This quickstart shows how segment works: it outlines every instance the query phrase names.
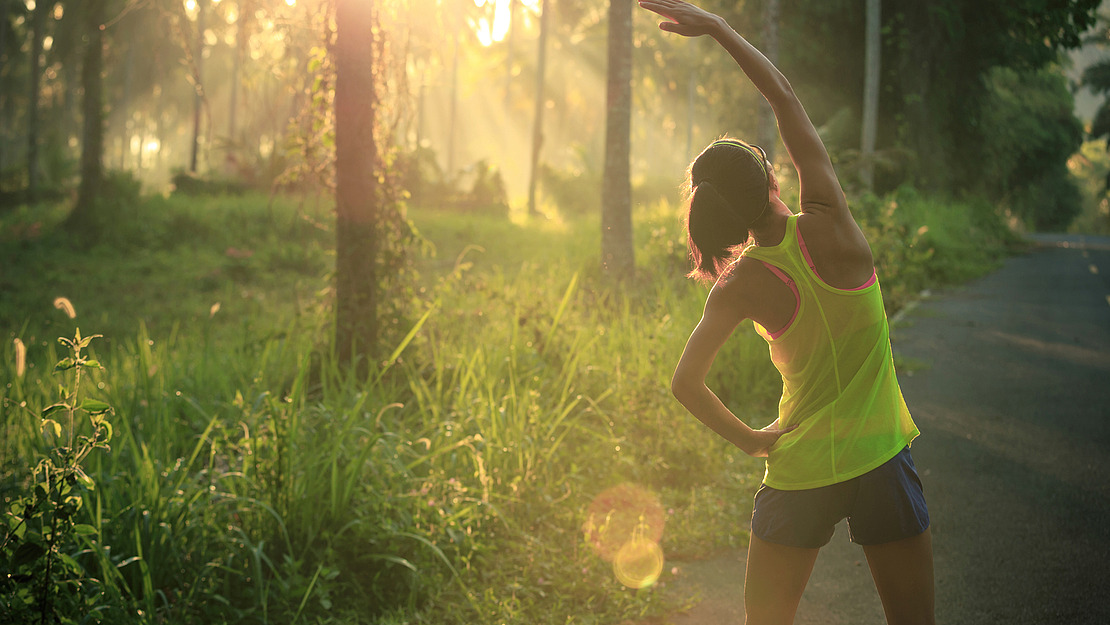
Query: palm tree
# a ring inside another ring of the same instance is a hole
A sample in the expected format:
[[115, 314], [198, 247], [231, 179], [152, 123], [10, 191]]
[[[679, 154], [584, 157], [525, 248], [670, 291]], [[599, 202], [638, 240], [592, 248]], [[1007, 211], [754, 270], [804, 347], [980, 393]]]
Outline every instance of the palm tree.
[[632, 0], [610, 0], [609, 16], [605, 159], [602, 187], [602, 268], [609, 277], [622, 277], [634, 269], [634, 254], [631, 215], [630, 157], [632, 46]]

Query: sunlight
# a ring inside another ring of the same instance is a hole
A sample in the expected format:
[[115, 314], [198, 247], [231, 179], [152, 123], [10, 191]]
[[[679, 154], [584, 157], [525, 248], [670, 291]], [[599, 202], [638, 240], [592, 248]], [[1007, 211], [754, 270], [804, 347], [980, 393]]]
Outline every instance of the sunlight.
[[476, 6], [480, 8], [490, 5], [494, 5], [494, 16], [492, 24], [488, 17], [481, 17], [476, 22], [470, 21], [482, 46], [488, 47], [497, 42], [503, 41], [508, 32], [510, 23], [510, 0], [474, 0]]

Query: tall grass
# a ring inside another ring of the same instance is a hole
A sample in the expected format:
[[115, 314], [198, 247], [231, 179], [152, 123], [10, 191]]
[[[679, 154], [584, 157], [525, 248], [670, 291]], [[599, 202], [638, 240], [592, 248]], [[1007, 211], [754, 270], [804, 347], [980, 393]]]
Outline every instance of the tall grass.
[[[112, 452], [89, 459], [98, 486], [82, 509], [95, 531], [69, 546], [70, 554], [103, 590], [89, 619], [115, 623], [379, 623], [613, 622], [666, 611], [664, 592], [624, 589], [582, 534], [590, 501], [609, 486], [639, 482], [658, 494], [669, 514], [663, 552], [687, 555], [746, 540], [742, 525], [761, 464], [730, 449], [682, 412], [666, 390], [671, 369], [700, 314], [705, 291], [681, 278], [685, 265], [683, 240], [671, 208], [662, 202], [637, 211], [638, 273], [618, 288], [597, 275], [597, 219], [513, 223], [500, 218], [417, 212], [414, 219], [439, 252], [422, 262], [407, 327], [381, 366], [363, 377], [338, 366], [329, 348], [328, 221], [302, 203], [218, 199], [205, 206], [155, 199], [131, 209], [146, 219], [132, 248], [68, 250], [50, 232], [2, 258], [19, 276], [7, 279], [0, 317], [10, 330], [0, 349], [0, 495], [6, 503], [27, 486], [26, 466], [45, 451], [34, 414], [49, 402], [55, 385], [47, 365], [58, 357], [47, 335], [71, 335], [75, 325], [109, 335], [94, 355], [107, 369], [92, 375], [92, 394], [116, 407]], [[972, 257], [977, 268], [997, 257], [966, 241], [959, 210], [907, 193], [870, 201], [862, 215], [876, 249], [885, 291], [903, 298], [922, 283], [966, 275], [960, 258]], [[757, 426], [773, 420], [779, 381], [760, 339], [743, 327], [723, 350], [710, 384], [737, 413]], [[126, 315], [111, 304], [121, 271], [136, 271]], [[41, 303], [56, 294], [69, 294], [79, 309], [77, 320], [63, 319]], [[30, 368], [16, 376], [13, 341], [27, 343]], [[158, 262], [144, 260], [150, 247], [163, 249]]]

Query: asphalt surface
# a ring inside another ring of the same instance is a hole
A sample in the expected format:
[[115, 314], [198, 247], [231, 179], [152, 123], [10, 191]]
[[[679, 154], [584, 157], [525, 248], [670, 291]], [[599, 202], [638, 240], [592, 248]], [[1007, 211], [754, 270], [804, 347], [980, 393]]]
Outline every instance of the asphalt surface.
[[[1008, 260], [999, 271], [964, 286], [931, 295], [893, 322], [892, 342], [903, 369], [899, 375], [904, 395], [922, 434], [912, 449], [930, 507], [933, 533], [938, 623], [949, 625], [1073, 625], [1110, 623], [1110, 238], [1037, 236], [1038, 248]], [[831, 544], [822, 550], [794, 622], [799, 625], [865, 625], [886, 622], [861, 549], [849, 542], [842, 522]], [[668, 619], [676, 625], [718, 625], [743, 623], [744, 552], [728, 552], [703, 561], [683, 563], [677, 592], [703, 597], [691, 610]]]

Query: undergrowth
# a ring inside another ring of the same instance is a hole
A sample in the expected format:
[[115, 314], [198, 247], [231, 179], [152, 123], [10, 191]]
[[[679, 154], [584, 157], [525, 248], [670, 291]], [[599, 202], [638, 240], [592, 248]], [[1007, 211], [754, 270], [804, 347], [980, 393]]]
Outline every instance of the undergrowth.
[[[37, 222], [33, 206], [0, 223], [0, 324], [7, 338], [0, 345], [0, 511], [10, 522], [24, 512], [37, 478], [26, 470], [51, 455], [52, 438], [42, 436], [41, 410], [57, 402], [55, 336], [73, 336], [77, 324], [105, 335], [91, 355], [100, 365], [84, 384], [93, 407], [113, 406], [111, 449], [85, 456], [83, 470], [96, 487], [74, 491], [73, 524], [79, 537], [54, 546], [72, 578], [89, 580], [83, 604], [58, 585], [52, 609], [61, 622], [150, 623], [608, 623], [649, 619], [676, 607], [666, 588], [682, 568], [673, 563], [748, 541], [744, 525], [763, 466], [719, 441], [673, 402], [666, 382], [700, 311], [706, 291], [684, 279], [685, 245], [672, 205], [642, 206], [636, 215], [638, 272], [617, 288], [597, 274], [597, 218], [510, 221], [501, 216], [414, 211], [413, 219], [438, 252], [421, 260], [403, 337], [364, 378], [338, 367], [329, 347], [333, 220], [315, 202], [247, 197], [150, 198], [128, 207], [129, 221], [112, 245], [68, 248], [50, 206]], [[857, 201], [857, 213], [872, 242], [889, 307], [897, 307], [922, 288], [965, 278], [992, 267], [1012, 240], [989, 207], [973, 202], [939, 202], [905, 189], [892, 196]], [[709, 383], [740, 416], [758, 427], [773, 420], [780, 383], [761, 341], [746, 326], [726, 345]], [[77, 308], [75, 320], [50, 308], [56, 296], [67, 295]], [[20, 566], [47, 555], [23, 551]]]

